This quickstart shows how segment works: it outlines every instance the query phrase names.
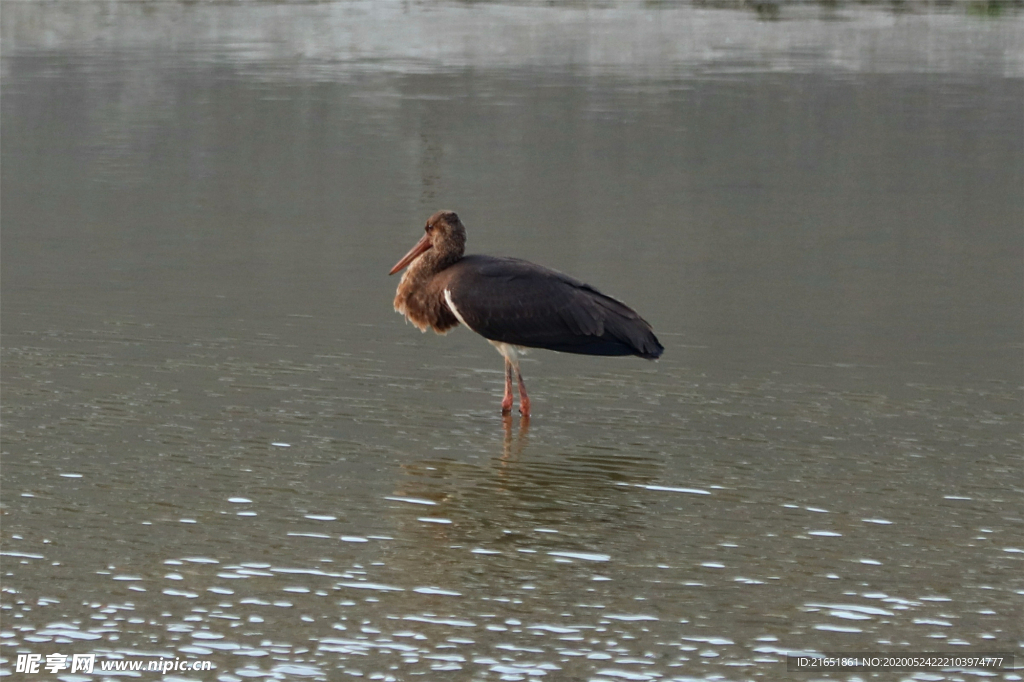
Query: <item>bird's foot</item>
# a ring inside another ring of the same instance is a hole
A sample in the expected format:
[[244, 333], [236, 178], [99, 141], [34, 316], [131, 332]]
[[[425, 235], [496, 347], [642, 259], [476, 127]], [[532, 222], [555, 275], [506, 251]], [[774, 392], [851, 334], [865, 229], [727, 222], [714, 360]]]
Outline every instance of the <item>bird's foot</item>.
[[519, 411], [523, 418], [529, 419], [531, 412], [531, 407], [529, 398], [521, 397]]

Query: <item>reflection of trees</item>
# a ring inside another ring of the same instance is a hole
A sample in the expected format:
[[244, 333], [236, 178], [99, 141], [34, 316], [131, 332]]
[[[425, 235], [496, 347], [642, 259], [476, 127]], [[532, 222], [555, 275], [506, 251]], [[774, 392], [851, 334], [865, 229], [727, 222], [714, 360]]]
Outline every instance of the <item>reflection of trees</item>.
[[421, 212], [431, 212], [437, 210], [435, 206], [438, 194], [438, 184], [442, 178], [441, 165], [444, 154], [439, 135], [435, 136], [426, 128], [431, 128], [430, 124], [424, 121], [424, 130], [420, 131], [421, 147], [420, 170], [422, 188], [420, 198]]
[[[400, 72], [455, 69], [584, 68], [590, 73], [658, 75], [672, 69], [699, 70], [739, 61], [779, 66], [807, 64], [796, 55], [818, 52], [829, 55], [824, 66], [856, 71], [935, 65], [935, 54], [942, 54], [944, 66], [956, 70], [973, 68], [978, 29], [1008, 76], [1021, 74], [1016, 33], [1010, 21], [1005, 30], [994, 31], [969, 25], [934, 27], [927, 13], [953, 6], [963, 13], [1016, 16], [1018, 0], [881, 0], [853, 3], [818, 0], [829, 17], [840, 12], [847, 22], [779, 22], [769, 41], [760, 27], [738, 14], [754, 11], [764, 19], [802, 17], [820, 8], [774, 0], [696, 0], [696, 6], [654, 1], [644, 4], [612, 0], [615, 12], [593, 12], [572, 3], [510, 8], [499, 3], [434, 4], [380, 3], [290, 3], [283, 22], [280, 4], [247, 2], [183, 5], [176, 3], [6, 3], [1, 38], [5, 54], [38, 49], [62, 51], [106, 46], [113, 50], [142, 49], [148, 53], [191, 51], [198, 55], [210, 47], [221, 48], [231, 61], [249, 66], [288, 64], [276, 71], [283, 76], [322, 79], [326, 71], [350, 75], [353, 64], [387, 64]], [[913, 10], [906, 19], [927, 31], [927, 40], [882, 40], [893, 28], [876, 20], [878, 12]], [[707, 8], [736, 11], [707, 12]]]

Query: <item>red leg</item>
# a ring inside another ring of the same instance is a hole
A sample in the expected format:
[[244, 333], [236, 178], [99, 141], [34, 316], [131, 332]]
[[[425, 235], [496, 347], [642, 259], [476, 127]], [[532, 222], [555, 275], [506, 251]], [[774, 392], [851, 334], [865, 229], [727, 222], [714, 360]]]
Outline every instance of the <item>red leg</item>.
[[502, 404], [502, 414], [507, 415], [511, 413], [513, 403], [512, 380], [513, 367], [510, 361], [506, 357], [505, 362], [505, 392]]
[[520, 412], [524, 418], [530, 418], [530, 401], [526, 392], [524, 382], [521, 374], [517, 369], [518, 384], [520, 399]]

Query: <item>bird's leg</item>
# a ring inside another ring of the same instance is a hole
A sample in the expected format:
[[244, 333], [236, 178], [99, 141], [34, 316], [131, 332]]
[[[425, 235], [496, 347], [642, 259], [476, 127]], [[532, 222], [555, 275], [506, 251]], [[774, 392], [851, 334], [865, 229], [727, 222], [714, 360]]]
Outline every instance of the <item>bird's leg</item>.
[[507, 415], [511, 413], [513, 402], [512, 381], [513, 367], [511, 362], [507, 357], [505, 360], [505, 392], [502, 404], [502, 414]]
[[516, 372], [518, 380], [518, 384], [520, 399], [520, 406], [519, 410], [522, 416], [527, 420], [530, 416], [530, 401], [525, 389], [524, 381], [518, 367], [516, 367]]

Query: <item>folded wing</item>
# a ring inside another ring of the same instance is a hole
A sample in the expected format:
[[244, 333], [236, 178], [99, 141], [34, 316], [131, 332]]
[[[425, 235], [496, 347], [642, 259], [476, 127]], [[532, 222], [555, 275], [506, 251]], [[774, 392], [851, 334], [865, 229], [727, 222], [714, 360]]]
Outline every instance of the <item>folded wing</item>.
[[493, 341], [572, 353], [595, 355], [635, 355], [649, 359], [658, 358], [664, 350], [649, 324], [628, 306], [586, 284], [559, 272], [523, 260], [482, 256], [467, 256], [444, 271], [438, 283], [445, 289], [456, 316], [474, 331]]

